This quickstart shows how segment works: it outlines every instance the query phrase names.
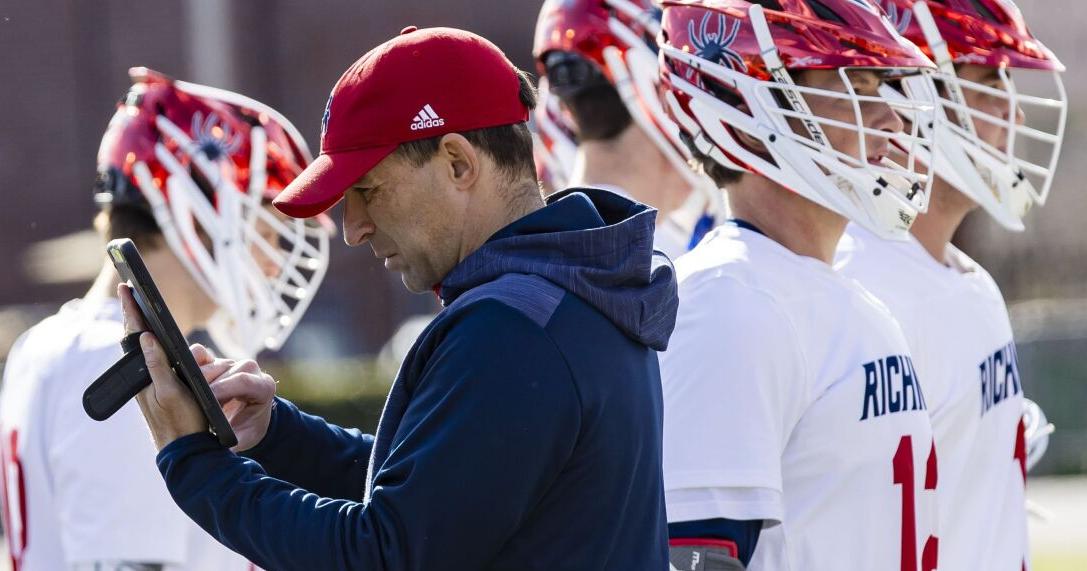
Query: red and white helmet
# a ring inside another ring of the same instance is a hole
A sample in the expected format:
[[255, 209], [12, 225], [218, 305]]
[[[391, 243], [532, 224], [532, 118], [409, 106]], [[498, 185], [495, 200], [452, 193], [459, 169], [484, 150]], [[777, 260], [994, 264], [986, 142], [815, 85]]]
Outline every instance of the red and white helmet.
[[280, 348], [307, 308], [326, 271], [331, 223], [327, 218], [316, 224], [280, 217], [265, 207], [313, 158], [297, 129], [274, 109], [241, 95], [210, 87], [177, 81], [143, 67], [129, 70], [133, 84], [119, 104], [100, 145], [95, 199], [100, 205], [123, 204], [145, 206], [151, 211], [169, 247], [219, 309], [208, 330], [223, 351], [234, 356], [252, 356], [261, 350]]
[[[649, 0], [547, 0], [542, 7], [537, 23], [533, 50], [541, 76], [546, 76], [545, 62], [549, 53], [557, 51], [574, 54], [593, 64], [618, 93], [634, 123], [645, 132], [692, 188], [704, 196], [710, 212], [723, 212], [723, 196], [714, 183], [690, 167], [691, 153], [680, 138], [679, 128], [668, 116], [661, 99], [656, 39], [660, 31], [660, 10]], [[568, 175], [572, 170], [572, 161], [564, 166]], [[540, 132], [544, 130], [544, 122], [540, 120]]]
[[[759, 174], [887, 238], [904, 239], [917, 213], [925, 211], [932, 179], [917, 169], [917, 153], [930, 146], [933, 140], [914, 123], [908, 132], [891, 133], [866, 126], [861, 113], [862, 103], [886, 104], [919, 117], [934, 117], [935, 92], [930, 76], [934, 66], [920, 50], [897, 33], [879, 9], [865, 0], [665, 0], [662, 24], [661, 68], [669, 111], [698, 151], [730, 169]], [[884, 77], [919, 75], [924, 79], [911, 86], [910, 99], [857, 94], [847, 72], [859, 69], [876, 70]], [[801, 70], [837, 70], [845, 92], [796, 85], [790, 72]], [[814, 97], [835, 99], [852, 112], [850, 121], [837, 120], [813, 114], [806, 99]], [[826, 128], [845, 130], [857, 136], [857, 155], [834, 149], [825, 133]], [[889, 156], [868, 156], [866, 136], [891, 141]], [[739, 134], [761, 142], [767, 154], [750, 149]], [[789, 121], [803, 125], [796, 130]]]
[[[999, 223], [1010, 230], [1023, 230], [1022, 218], [1034, 204], [1044, 204], [1050, 189], [1063, 138], [1068, 104], [1060, 74], [1065, 69], [1055, 56], [1029, 32], [1019, 8], [1010, 0], [943, 0], [936, 2], [908, 0], [878, 0], [898, 30], [933, 59], [940, 68], [935, 77], [941, 88], [939, 102], [943, 112], [938, 114], [938, 147], [933, 156], [935, 173], [984, 208]], [[996, 69], [995, 81], [980, 82], [964, 79], [956, 64], [973, 64]], [[987, 110], [967, 105], [967, 93], [998, 102]], [[1002, 134], [1003, 143], [978, 136], [979, 127]]]

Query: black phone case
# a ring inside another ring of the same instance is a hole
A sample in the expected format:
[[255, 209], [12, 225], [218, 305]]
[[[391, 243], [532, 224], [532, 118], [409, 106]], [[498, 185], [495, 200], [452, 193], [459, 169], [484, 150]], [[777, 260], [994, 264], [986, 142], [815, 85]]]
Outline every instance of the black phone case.
[[[130, 285], [146, 324], [162, 346], [172, 369], [191, 391], [209, 423], [211, 430], [223, 446], [231, 447], [237, 444], [237, 438], [196, 363], [185, 340], [163, 300], [134, 243], [128, 239], [117, 239], [107, 244], [107, 252], [122, 280]], [[84, 393], [83, 404], [88, 415], [95, 420], [104, 420], [113, 414], [151, 381], [141, 352], [137, 346], [127, 351], [124, 356], [93, 383]]]
[[83, 407], [91, 418], [98, 421], [103, 421], [109, 418], [140, 391], [152, 382], [141, 351], [138, 347], [134, 350], [127, 350], [124, 356], [113, 365], [86, 389], [83, 396]]

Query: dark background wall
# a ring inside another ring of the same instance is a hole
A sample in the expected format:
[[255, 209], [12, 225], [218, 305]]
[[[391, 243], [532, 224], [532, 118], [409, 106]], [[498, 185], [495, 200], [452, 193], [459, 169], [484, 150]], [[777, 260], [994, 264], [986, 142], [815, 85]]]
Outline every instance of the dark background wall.
[[[531, 65], [530, 42], [537, 6], [534, 2], [493, 0], [434, 2], [411, 0], [392, 2], [253, 0], [132, 1], [128, 0], [20, 2], [1, 0], [0, 5], [0, 168], [4, 202], [0, 210], [0, 257], [14, 262], [0, 279], [0, 306], [55, 303], [79, 295], [88, 283], [80, 273], [42, 278], [36, 270], [44, 264], [64, 265], [69, 259], [90, 269], [86, 239], [72, 244], [72, 248], [32, 249], [31, 245], [87, 229], [94, 212], [90, 191], [95, 172], [95, 152], [116, 100], [128, 88], [127, 68], [142, 64], [178, 78], [240, 91], [280, 110], [298, 126], [316, 151], [321, 113], [329, 91], [345, 67], [372, 47], [396, 35], [405, 25], [464, 27], [492, 39], [523, 69]], [[309, 318], [367, 323], [339, 344], [336, 352], [374, 352], [404, 316], [432, 308], [432, 300], [404, 293], [396, 276], [389, 276], [366, 249], [350, 251], [336, 239], [329, 276]], [[79, 256], [72, 255], [78, 244], [82, 249]]]

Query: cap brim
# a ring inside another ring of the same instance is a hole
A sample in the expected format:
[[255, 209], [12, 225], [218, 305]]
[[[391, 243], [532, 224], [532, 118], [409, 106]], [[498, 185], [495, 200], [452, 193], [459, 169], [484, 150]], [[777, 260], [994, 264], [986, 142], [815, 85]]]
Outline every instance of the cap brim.
[[293, 218], [309, 218], [318, 215], [332, 207], [340, 201], [347, 190], [396, 148], [396, 144], [350, 151], [320, 155], [273, 200], [273, 204], [279, 211]]

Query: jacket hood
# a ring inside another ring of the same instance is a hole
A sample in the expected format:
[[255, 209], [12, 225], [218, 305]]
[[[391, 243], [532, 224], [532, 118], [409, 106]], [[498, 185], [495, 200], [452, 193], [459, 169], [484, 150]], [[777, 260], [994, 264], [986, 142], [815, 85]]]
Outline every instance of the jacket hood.
[[663, 351], [674, 327], [678, 304], [677, 285], [671, 261], [663, 254], [652, 249], [656, 210], [608, 191], [590, 188], [573, 188], [548, 196], [546, 206], [517, 220], [493, 235], [486, 243], [459, 263], [443, 280], [437, 292], [446, 307], [466, 291], [510, 273], [534, 274], [543, 277], [582, 299], [602, 313], [629, 337], [657, 351]]

